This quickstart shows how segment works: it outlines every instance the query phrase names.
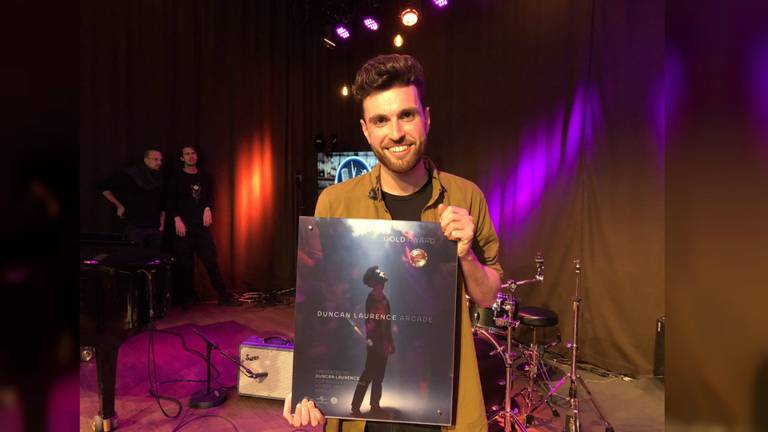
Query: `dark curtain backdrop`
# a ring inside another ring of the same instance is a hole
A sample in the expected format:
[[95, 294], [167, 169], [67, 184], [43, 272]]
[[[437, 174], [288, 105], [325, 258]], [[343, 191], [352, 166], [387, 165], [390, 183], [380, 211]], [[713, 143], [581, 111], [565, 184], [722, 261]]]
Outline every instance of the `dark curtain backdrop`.
[[[655, 322], [664, 312], [664, 263], [663, 30], [664, 10], [662, 1], [560, 2], [453, 2], [445, 11], [425, 7], [420, 25], [402, 32], [407, 42], [399, 51], [417, 56], [425, 68], [432, 125], [428, 152], [442, 169], [474, 180], [485, 192], [502, 245], [502, 262], [507, 278], [521, 279], [533, 276], [536, 251], [545, 253], [545, 282], [542, 288], [525, 287], [518, 292], [524, 305], [546, 306], [559, 313], [564, 340], [571, 340], [571, 302], [575, 288], [574, 257], [582, 261], [581, 359], [615, 371], [649, 375], [652, 368]], [[206, 167], [214, 175], [218, 197], [213, 222], [223, 271], [235, 289], [292, 287], [294, 278], [296, 215], [313, 213], [316, 196], [314, 134], [338, 135], [338, 150], [366, 150], [358, 122], [360, 106], [338, 92], [367, 57], [395, 50], [390, 43], [395, 27], [384, 20], [380, 34], [365, 34], [357, 27], [351, 40], [328, 51], [304, 12], [305, 2], [167, 1], [84, 3], [81, 48], [81, 229], [89, 232], [115, 229], [110, 207], [94, 188], [95, 181], [132, 161], [139, 162], [144, 147], [158, 147], [170, 162], [183, 144], [199, 145]], [[394, 16], [395, 2], [382, 2], [382, 16]]]
[[668, 369], [666, 416], [688, 426], [684, 430], [701, 430], [768, 431], [768, 329], [765, 310], [768, 298], [768, 168], [768, 3], [743, 1], [727, 5], [717, 2], [707, 4], [668, 2], [665, 65], [667, 79], [667, 246]]

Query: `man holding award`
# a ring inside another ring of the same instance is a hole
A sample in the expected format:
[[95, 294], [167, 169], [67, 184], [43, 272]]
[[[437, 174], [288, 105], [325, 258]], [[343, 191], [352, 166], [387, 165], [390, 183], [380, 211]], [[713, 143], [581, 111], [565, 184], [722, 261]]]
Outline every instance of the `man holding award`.
[[[391, 54], [378, 56], [365, 63], [356, 75], [353, 93], [362, 103], [363, 117], [360, 121], [362, 132], [380, 162], [368, 173], [325, 189], [319, 197], [315, 212], [315, 217], [334, 218], [382, 219], [433, 222], [439, 222], [443, 234], [450, 240], [457, 241], [457, 252], [460, 269], [458, 283], [460, 292], [465, 293], [480, 307], [488, 307], [494, 302], [501, 283], [502, 270], [498, 260], [498, 241], [483, 194], [475, 184], [465, 179], [438, 170], [432, 161], [424, 156], [430, 124], [430, 110], [424, 103], [424, 78], [421, 65], [412, 56]], [[460, 327], [460, 350], [455, 424], [442, 430], [469, 432], [487, 431], [487, 423], [467, 304], [464, 300], [457, 316]], [[389, 423], [355, 420], [327, 419], [325, 431], [441, 431], [440, 427]], [[302, 400], [292, 416], [289, 397], [284, 407], [284, 417], [295, 426], [320, 423], [325, 420], [312, 401]]]

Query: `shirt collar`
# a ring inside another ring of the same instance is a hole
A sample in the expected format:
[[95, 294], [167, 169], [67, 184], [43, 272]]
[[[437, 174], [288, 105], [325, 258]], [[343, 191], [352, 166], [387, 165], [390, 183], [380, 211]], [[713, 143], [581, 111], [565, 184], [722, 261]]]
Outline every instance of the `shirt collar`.
[[[440, 172], [434, 162], [426, 156], [422, 156], [422, 160], [426, 169], [430, 172], [430, 176], [433, 184], [433, 193], [430, 201], [430, 205], [441, 195], [445, 193], [446, 191], [441, 182], [439, 176]], [[383, 200], [381, 184], [381, 163], [377, 163], [371, 171], [368, 198], [372, 200], [379, 201]]]

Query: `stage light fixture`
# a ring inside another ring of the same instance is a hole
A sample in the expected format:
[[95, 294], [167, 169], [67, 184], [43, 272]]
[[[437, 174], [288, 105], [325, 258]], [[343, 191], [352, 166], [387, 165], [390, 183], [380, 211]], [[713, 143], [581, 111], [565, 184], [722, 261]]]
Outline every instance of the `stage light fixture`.
[[369, 16], [363, 19], [363, 23], [366, 28], [372, 31], [375, 31], [379, 29], [379, 23], [373, 18]]
[[349, 94], [349, 90], [347, 85], [346, 84], [342, 86], [341, 90], [341, 94], [343, 97], [347, 97]]
[[400, 17], [402, 22], [405, 26], [412, 26], [417, 23], [419, 18], [419, 14], [418, 10], [412, 7], [407, 7], [400, 13]]
[[440, 8], [444, 7], [448, 5], [448, 0], [433, 0], [433, 4]]
[[399, 34], [398, 34], [394, 37], [393, 42], [394, 46], [399, 48], [400, 47], [403, 45], [404, 41], [403, 37]]
[[327, 37], [324, 37], [322, 40], [323, 44], [329, 49], [332, 49], [336, 47], [336, 44], [331, 40]]
[[335, 30], [337, 35], [342, 39], [347, 39], [350, 37], [350, 33], [348, 29], [344, 26], [342, 25], [338, 25]]

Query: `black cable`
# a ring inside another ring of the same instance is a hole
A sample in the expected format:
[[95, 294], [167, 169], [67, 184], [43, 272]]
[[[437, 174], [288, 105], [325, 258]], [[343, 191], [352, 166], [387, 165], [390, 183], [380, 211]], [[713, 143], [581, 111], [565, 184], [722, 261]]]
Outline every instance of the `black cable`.
[[[148, 355], [147, 359], [148, 377], [150, 387], [149, 389], [149, 393], [155, 400], [158, 406], [165, 417], [176, 419], [181, 413], [184, 407], [178, 399], [168, 396], [161, 395], [155, 390], [157, 374], [154, 349], [154, 333], [150, 331], [148, 341]], [[175, 415], [169, 415], [166, 411], [161, 402], [161, 398], [163, 400], [169, 401], [177, 405], [178, 409]]]
[[[191, 354], [207, 362], [205, 356], [200, 352], [187, 346], [184, 336], [179, 333], [167, 330], [153, 329], [149, 329], [148, 350], [147, 364], [148, 370], [148, 379], [150, 384], [149, 393], [155, 400], [165, 417], [175, 419], [179, 417], [183, 410], [183, 404], [177, 399], [169, 396], [161, 395], [157, 390], [158, 385], [175, 382], [190, 382], [205, 383], [207, 380], [199, 379], [173, 379], [160, 382], [157, 381], [157, 369], [154, 350], [154, 332], [169, 334], [177, 337], [181, 340], [182, 348]], [[177, 412], [171, 416], [162, 405], [160, 400], [165, 400], [174, 403], [178, 408]], [[218, 380], [220, 372], [213, 363], [212, 367], [215, 373], [213, 377], [214, 381], [222, 388], [227, 389], [234, 389], [237, 385], [229, 386], [225, 386]]]
[[[179, 333], [167, 330], [151, 329], [151, 331], [169, 334], [177, 337], [181, 340], [182, 348], [189, 353], [198, 357], [205, 362], [207, 362], [205, 355], [198, 351], [187, 346], [184, 336]], [[220, 376], [220, 371], [216, 366], [212, 364], [211, 366], [215, 373], [213, 378], [218, 384], [218, 379]], [[189, 380], [189, 382], [205, 382], [205, 380]]]
[[233, 421], [226, 417], [220, 415], [210, 414], [206, 414], [198, 416], [185, 420], [177, 425], [171, 432], [177, 432], [189, 424], [195, 421], [206, 418], [220, 418], [228, 422], [236, 432], [239, 432], [239, 430]]

